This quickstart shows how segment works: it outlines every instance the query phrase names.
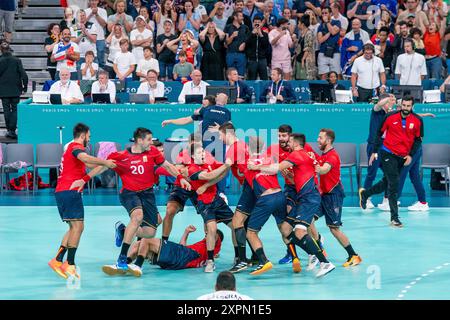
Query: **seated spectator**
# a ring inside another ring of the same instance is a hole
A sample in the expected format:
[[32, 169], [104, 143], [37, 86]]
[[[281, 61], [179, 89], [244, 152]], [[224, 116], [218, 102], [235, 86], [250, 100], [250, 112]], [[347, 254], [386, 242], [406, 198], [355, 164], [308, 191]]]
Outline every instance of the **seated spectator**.
[[237, 89], [237, 96], [236, 103], [240, 104], [241, 103], [249, 103], [251, 102], [252, 90], [244, 81], [239, 80], [239, 75], [236, 69], [234, 68], [229, 68], [227, 71], [227, 76], [228, 80], [227, 85], [232, 87], [236, 87]]
[[416, 28], [412, 28], [410, 31], [410, 36], [414, 42], [415, 50], [415, 52], [421, 54], [425, 56], [426, 54], [425, 45], [423, 39], [423, 34], [420, 29]]
[[187, 62], [187, 57], [185, 52], [183, 51], [182, 50], [179, 54], [179, 62], [174, 66], [173, 71], [173, 80], [180, 81], [183, 83], [185, 83], [190, 80], [189, 78], [194, 69], [194, 67], [191, 63]]
[[424, 33], [429, 24], [428, 18], [425, 12], [421, 10], [419, 0], [406, 0], [406, 10], [400, 14], [399, 14], [397, 19], [397, 23], [403, 21], [408, 22], [408, 19], [413, 18], [413, 21], [411, 27], [415, 27], [419, 28]]
[[289, 103], [296, 100], [294, 91], [289, 82], [283, 80], [283, 72], [280, 68], [276, 68], [271, 71], [271, 80], [260, 93], [259, 102], [264, 103], [268, 103], [272, 104], [279, 103]]
[[109, 93], [110, 95], [110, 99], [111, 103], [116, 103], [116, 87], [114, 82], [110, 80], [109, 81], [109, 77], [108, 72], [102, 70], [98, 74], [98, 81], [96, 81], [92, 84], [91, 91], [91, 95], [95, 94], [104, 93]]
[[229, 16], [227, 21], [225, 25], [229, 25], [233, 24], [234, 19], [233, 16], [234, 13], [242, 13], [243, 17], [243, 19], [242, 21], [246, 27], [250, 30], [251, 30], [252, 26], [252, 23], [249, 17], [245, 15], [244, 14], [244, 0], [236, 0], [235, 2], [234, 9], [233, 13]]
[[185, 12], [180, 15], [178, 25], [178, 30], [181, 32], [185, 32], [183, 31], [188, 30], [192, 32], [193, 36], [193, 38], [197, 40], [198, 39], [199, 31], [201, 24], [201, 17], [198, 13], [194, 11], [193, 3], [192, 0], [186, 0], [184, 4]]
[[295, 75], [296, 73], [295, 79], [308, 80], [315, 80], [317, 77], [316, 59], [314, 47], [314, 37], [313, 32], [309, 29], [310, 23], [310, 17], [307, 15], [303, 15], [299, 20], [300, 31], [299, 38], [299, 45], [297, 49], [297, 53], [295, 61], [296, 70]]
[[155, 70], [159, 75], [159, 61], [154, 58], [153, 57], [153, 50], [149, 47], [145, 47], [144, 50], [144, 57], [138, 61], [136, 72], [136, 76], [139, 77], [141, 82], [146, 80], [147, 78], [147, 74], [149, 70]]
[[225, 56], [225, 49], [224, 45], [225, 33], [218, 28], [210, 19], [205, 28], [199, 35], [199, 40], [201, 44], [203, 49], [203, 53], [200, 71], [201, 70], [204, 78], [210, 80], [224, 80]]
[[243, 12], [235, 11], [232, 16], [234, 20], [232, 24], [228, 24], [225, 28], [227, 50], [226, 59], [226, 63], [228, 68], [233, 67], [237, 69], [241, 77], [245, 77], [246, 67], [246, 57], [244, 52], [245, 48], [245, 42], [247, 39], [249, 32], [249, 28], [243, 23], [244, 17]]
[[318, 71], [321, 78], [325, 81], [327, 75], [330, 71], [334, 71], [341, 75], [340, 54], [338, 44], [340, 29], [341, 28], [340, 21], [331, 20], [331, 9], [328, 7], [322, 10], [322, 23], [319, 27], [317, 36], [320, 47], [320, 52], [318, 56]]
[[66, 28], [70, 28], [77, 23], [75, 18], [73, 9], [70, 7], [66, 7], [64, 10], [64, 17], [61, 21], [59, 25], [60, 25], [60, 29], [62, 30]]
[[236, 292], [236, 282], [235, 278], [233, 274], [227, 271], [222, 271], [218, 276], [216, 282], [215, 288], [215, 292], [213, 293], [200, 296], [197, 300], [253, 300], [249, 297]]
[[192, 65], [196, 65], [196, 56], [199, 45], [198, 41], [194, 39], [194, 36], [192, 32], [188, 30], [182, 32], [179, 37], [167, 43], [168, 49], [175, 53], [175, 62], [179, 62], [179, 54], [182, 50], [186, 54], [187, 62], [191, 63]]
[[109, 54], [107, 58], [106, 66], [107, 66], [110, 72], [110, 78], [115, 78], [115, 74], [113, 70], [113, 65], [116, 57], [121, 51], [120, 45], [120, 41], [125, 39], [128, 40], [128, 38], [121, 25], [120, 24], [116, 24], [113, 29], [113, 30], [107, 38], [106, 43], [109, 48]]
[[341, 58], [340, 65], [342, 69], [342, 75], [345, 79], [351, 77], [351, 68], [355, 59], [362, 55], [362, 49], [364, 44], [370, 42], [370, 36], [366, 31], [361, 29], [362, 23], [357, 17], [352, 20], [352, 31], [346, 34], [342, 43], [341, 50]]
[[347, 33], [349, 22], [347, 18], [341, 14], [341, 8], [339, 4], [335, 2], [330, 6], [332, 12], [331, 19], [333, 21], [340, 21], [341, 25], [341, 29], [345, 30], [345, 33]]
[[80, 59], [77, 63], [77, 69], [79, 70], [82, 64], [85, 60], [85, 55], [87, 51], [91, 51], [94, 53], [94, 57], [96, 57], [96, 50], [97, 30], [95, 24], [87, 21], [87, 17], [84, 10], [80, 9], [78, 12], [78, 24], [71, 26], [72, 41], [78, 44], [80, 51]]
[[144, 58], [143, 49], [145, 47], [153, 47], [153, 33], [149, 30], [145, 28], [146, 25], [145, 18], [139, 15], [136, 19], [136, 28], [131, 31], [130, 36], [130, 41], [133, 47], [132, 52], [134, 55], [137, 62]]
[[116, 75], [116, 79], [123, 81], [128, 78], [131, 79], [136, 66], [136, 60], [134, 55], [128, 50], [129, 46], [129, 41], [126, 39], [121, 39], [120, 44], [121, 51], [116, 55], [113, 66], [114, 71]]
[[391, 42], [388, 38], [389, 33], [389, 29], [386, 27], [382, 27], [378, 33], [378, 37], [374, 42], [376, 54], [378, 52], [377, 56], [382, 59], [384, 67], [385, 67], [386, 75], [389, 77], [391, 73], [391, 69], [393, 58], [393, 50]]
[[45, 39], [45, 41], [44, 46], [47, 53], [47, 69], [50, 75], [52, 80], [55, 80], [56, 69], [57, 63], [50, 60], [54, 48], [60, 41], [60, 28], [59, 24], [55, 23], [51, 23], [47, 29], [47, 34], [50, 36]]
[[328, 83], [332, 85], [334, 90], [345, 90], [345, 88], [343, 85], [339, 84], [338, 83], [338, 75], [336, 72], [332, 71], [328, 73], [327, 79]]
[[105, 64], [105, 27], [107, 24], [107, 11], [104, 9], [98, 6], [99, 2], [98, 0], [89, 0], [89, 7], [85, 11], [88, 21], [94, 24], [97, 30], [96, 48], [97, 54], [97, 58], [99, 66], [103, 68]]
[[296, 0], [291, 7], [293, 11], [293, 15], [297, 17], [299, 19], [304, 15], [307, 9], [308, 9], [312, 10], [315, 14], [320, 16], [321, 14], [320, 1], [318, 0]]
[[107, 27], [109, 32], [112, 32], [114, 25], [119, 24], [123, 27], [126, 33], [129, 34], [131, 31], [133, 27], [133, 18], [125, 13], [126, 5], [126, 4], [125, 0], [116, 0], [114, 4], [114, 9], [116, 13], [108, 17], [108, 23]]
[[[209, 16], [215, 24], [219, 30], [223, 31], [229, 18], [224, 15], [225, 6], [223, 2], [219, 1], [214, 4], [214, 7]], [[249, 0], [252, 1], [254, 0]]]
[[445, 88], [447, 84], [448, 86], [450, 83], [450, 74], [442, 84], [440, 87], [440, 91], [443, 93], [445, 92]]
[[[14, 20], [15, 16], [16, 6], [15, 0], [2, 0], [0, 3], [0, 30], [2, 30], [4, 34], [0, 34], [0, 39], [3, 36], [6, 41], [10, 43], [12, 39], [14, 28]], [[2, 26], [4, 22], [4, 27]]]
[[56, 81], [51, 87], [49, 91], [50, 94], [60, 94], [61, 96], [62, 104], [79, 104], [84, 102], [84, 98], [79, 86], [76, 81], [70, 81], [71, 71], [65, 68], [61, 68], [59, 71], [60, 75], [60, 80]]
[[82, 80], [96, 80], [97, 78], [97, 73], [99, 69], [99, 65], [98, 64], [94, 62], [94, 54], [92, 51], [88, 51], [85, 55], [85, 61], [81, 66], [81, 70]]
[[277, 28], [273, 30], [269, 33], [269, 40], [271, 44], [272, 48], [272, 69], [276, 68], [280, 68], [283, 72], [283, 79], [287, 80], [287, 81], [291, 79], [292, 68], [291, 61], [291, 54], [290, 49], [294, 47], [294, 43], [297, 40], [295, 36], [290, 34], [288, 27], [288, 21], [284, 18], [280, 18], [277, 22]]
[[247, 80], [255, 80], [259, 77], [260, 80], [267, 80], [268, 78], [267, 70], [268, 62], [268, 58], [270, 54], [270, 44], [267, 32], [263, 30], [262, 17], [260, 16], [255, 16], [253, 20], [253, 31], [249, 34], [245, 43], [245, 51], [248, 62], [247, 68], [248, 74]]
[[149, 70], [147, 73], [146, 81], [141, 83], [137, 91], [138, 94], [148, 94], [149, 96], [149, 101], [150, 105], [155, 103], [155, 98], [160, 98], [164, 97], [165, 90], [165, 86], [163, 82], [159, 81], [158, 80], [158, 74], [156, 70]]
[[371, 16], [374, 15], [375, 11], [373, 8], [371, 0], [357, 0], [348, 6], [347, 18], [351, 20], [354, 18], [358, 18], [361, 23], [361, 28], [367, 32], [371, 32], [371, 29], [373, 29], [373, 21], [370, 21], [370, 25], [368, 25], [368, 21]]
[[273, 10], [274, 2], [271, 0], [266, 0], [262, 6], [263, 16], [263, 27], [269, 30], [270, 31], [276, 28], [277, 20], [276, 16], [272, 14]]
[[71, 73], [70, 78], [72, 80], [78, 80], [78, 75], [76, 66], [76, 62], [80, 59], [80, 50], [77, 44], [71, 41], [71, 32], [69, 28], [62, 29], [61, 40], [58, 44], [54, 46], [52, 54], [50, 58], [51, 62], [57, 62], [56, 72], [55, 79], [59, 81], [59, 73], [62, 68], [67, 69]]
[[164, 32], [159, 35], [156, 39], [157, 56], [159, 65], [159, 77], [161, 81], [166, 81], [171, 79], [173, 73], [173, 69], [175, 62], [175, 54], [166, 46], [169, 42], [178, 38], [172, 33], [173, 25], [172, 20], [168, 19], [164, 21]]
[[408, 38], [404, 42], [404, 49], [405, 53], [398, 56], [395, 70], [395, 74], [400, 80], [400, 85], [421, 85], [423, 80], [427, 74], [427, 68], [425, 58], [423, 55], [416, 53], [414, 48], [414, 44], [412, 40]]
[[432, 21], [429, 25], [423, 37], [425, 47], [426, 55], [425, 54], [427, 68], [428, 78], [431, 79], [435, 79], [439, 80], [442, 79], [442, 63], [441, 54], [442, 50], [441, 45], [441, 40], [443, 37], [443, 30], [441, 32], [437, 23]]
[[249, 21], [253, 21], [256, 16], [262, 16], [263, 14], [263, 3], [262, 5], [259, 9], [257, 6], [257, 0], [247, 0], [243, 9], [243, 11], [244, 15], [248, 17], [251, 20]]
[[163, 0], [161, 3], [161, 8], [159, 11], [155, 12], [153, 17], [155, 22], [157, 26], [157, 37], [165, 32], [165, 21], [171, 21], [171, 28], [170, 33], [175, 34], [175, 25], [177, 21], [178, 17], [174, 3], [172, 0]]
[[194, 70], [191, 74], [192, 81], [187, 81], [189, 82], [184, 83], [182, 90], [179, 96], [178, 101], [180, 103], [185, 103], [185, 96], [187, 95], [198, 94], [202, 94], [204, 98], [206, 95], [206, 87], [210, 85], [206, 82], [202, 81], [202, 75], [201, 71], [197, 70]]

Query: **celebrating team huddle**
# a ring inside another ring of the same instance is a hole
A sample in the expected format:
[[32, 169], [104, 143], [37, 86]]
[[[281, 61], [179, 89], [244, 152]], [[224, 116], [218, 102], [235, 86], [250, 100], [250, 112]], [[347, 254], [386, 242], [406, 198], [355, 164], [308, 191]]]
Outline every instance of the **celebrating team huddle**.
[[[302, 270], [296, 247], [303, 249], [308, 255], [308, 272], [319, 266], [316, 277], [324, 276], [336, 268], [328, 261], [321, 237], [315, 226], [315, 221], [323, 217], [332, 234], [349, 254], [343, 266], [350, 267], [360, 264], [362, 260], [340, 228], [344, 193], [340, 177], [340, 158], [333, 146], [335, 135], [332, 129], [320, 129], [317, 142], [322, 154], [318, 155], [306, 141], [305, 135], [292, 132], [290, 125], [281, 125], [278, 129], [278, 144], [267, 146], [261, 137], [250, 137], [247, 143], [238, 139], [234, 125], [227, 121], [218, 127], [220, 139], [228, 148], [221, 162], [202, 145], [201, 137], [192, 134], [187, 145], [176, 158], [175, 164], [170, 164], [152, 143], [152, 132], [145, 128], [137, 128], [134, 133], [134, 144], [122, 151], [111, 153], [105, 161], [87, 154], [86, 147], [91, 139], [89, 127], [80, 123], [75, 126], [73, 132], [74, 139], [68, 146], [64, 154], [55, 195], [61, 219], [69, 224], [69, 230], [64, 236], [56, 256], [49, 262], [49, 266], [63, 278], [80, 277], [75, 266], [75, 255], [84, 226], [84, 210], [81, 193], [86, 184], [94, 177], [109, 169], [114, 170], [122, 180], [122, 189], [118, 198], [130, 217], [127, 227], [121, 223], [116, 223], [116, 245], [121, 248], [116, 262], [102, 267], [103, 272], [111, 276], [131, 274], [137, 277], [142, 276], [142, 267], [145, 260], [162, 268], [172, 270], [203, 267], [205, 272], [213, 272], [216, 268], [214, 260], [218, 257], [225, 236], [218, 228], [219, 222], [229, 226], [235, 255], [230, 272], [238, 273], [252, 267], [250, 274], [256, 276], [271, 270], [274, 266], [264, 251], [263, 239], [258, 234], [273, 215], [287, 253], [278, 263], [292, 263], [293, 272], [298, 273]], [[187, 245], [188, 234], [197, 230], [193, 225], [187, 226], [179, 244], [168, 240], [176, 214], [183, 210], [188, 199], [204, 221], [205, 238], [193, 245]], [[157, 176], [172, 176], [176, 179], [168, 199], [165, 216], [162, 220], [157, 207], [153, 189]], [[241, 186], [241, 194], [234, 213], [216, 185], [228, 176], [230, 170]], [[163, 231], [161, 239], [155, 238], [156, 231], [161, 222]], [[285, 179], [284, 190], [279, 184], [278, 173]], [[247, 258], [247, 242], [252, 252], [251, 259]], [[86, 167], [91, 169], [86, 175]]]

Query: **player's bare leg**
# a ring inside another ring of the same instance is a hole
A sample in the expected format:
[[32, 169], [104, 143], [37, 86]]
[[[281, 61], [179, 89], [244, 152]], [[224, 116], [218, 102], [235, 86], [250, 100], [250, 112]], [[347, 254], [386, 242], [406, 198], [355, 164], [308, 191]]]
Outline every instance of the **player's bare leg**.
[[162, 238], [167, 240], [169, 237], [172, 230], [173, 222], [175, 216], [181, 209], [181, 205], [175, 202], [168, 202], [166, 208], [166, 213], [163, 220], [163, 229]]
[[361, 257], [354, 251], [347, 236], [345, 235], [339, 227], [335, 226], [329, 226], [329, 228], [334, 237], [336, 238], [343, 248], [347, 251], [348, 255], [349, 255], [347, 260], [344, 264], [343, 267], [355, 266], [361, 263], [362, 261]]
[[211, 220], [206, 223], [206, 226], [207, 231], [206, 238], [207, 250], [208, 258], [204, 271], [208, 273], [213, 272], [215, 269], [214, 258], [214, 250], [216, 242], [217, 227], [217, 223], [215, 220]]

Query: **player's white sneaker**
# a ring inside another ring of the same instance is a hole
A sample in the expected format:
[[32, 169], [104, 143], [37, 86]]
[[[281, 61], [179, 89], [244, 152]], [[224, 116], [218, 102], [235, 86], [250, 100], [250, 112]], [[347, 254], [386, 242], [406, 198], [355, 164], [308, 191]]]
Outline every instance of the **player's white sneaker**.
[[318, 258], [314, 255], [309, 255], [308, 262], [307, 271], [311, 271], [315, 269], [315, 268], [319, 263], [319, 262]]
[[317, 274], [316, 275], [317, 279], [319, 277], [321, 277], [327, 274], [335, 269], [335, 266], [330, 262], [326, 263], [320, 263], [320, 268]]
[[134, 264], [128, 264], [128, 272], [134, 276], [137, 277], [141, 277], [143, 272], [142, 271], [141, 267], [138, 266]]
[[374, 209], [375, 207], [375, 206], [371, 200], [371, 198], [368, 198], [366, 204], [366, 209]]
[[[383, 211], [390, 211], [389, 202], [388, 198], [383, 198], [383, 202], [377, 206], [378, 208], [379, 209]], [[397, 205], [400, 205], [400, 201], [397, 201]]]
[[428, 203], [426, 203], [424, 204], [418, 201], [417, 202], [410, 206], [408, 206], [408, 210], [411, 211], [428, 211], [429, 209]]
[[213, 260], [207, 260], [207, 263], [204, 269], [204, 272], [207, 273], [211, 273], [216, 269], [215, 264]]
[[223, 193], [221, 193], [223, 192], [219, 193], [219, 197], [221, 197], [228, 206], [228, 200], [227, 196]]

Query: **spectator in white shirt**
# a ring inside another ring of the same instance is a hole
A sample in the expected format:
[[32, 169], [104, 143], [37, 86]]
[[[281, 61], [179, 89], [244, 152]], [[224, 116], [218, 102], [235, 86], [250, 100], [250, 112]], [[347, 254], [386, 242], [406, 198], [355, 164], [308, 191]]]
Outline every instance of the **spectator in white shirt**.
[[136, 70], [136, 77], [140, 77], [140, 81], [146, 81], [147, 73], [150, 70], [155, 70], [158, 74], [158, 76], [160, 71], [159, 68], [159, 63], [157, 59], [153, 58], [153, 50], [149, 47], [145, 47], [144, 50], [144, 56], [142, 59], [138, 60], [138, 62]]
[[421, 85], [427, 74], [426, 61], [424, 56], [415, 52], [413, 41], [412, 39], [404, 39], [404, 47], [405, 53], [398, 56], [395, 69], [395, 73], [400, 80], [400, 85]]
[[148, 70], [147, 75], [146, 82], [142, 82], [139, 87], [137, 91], [137, 94], [148, 94], [149, 96], [149, 101], [150, 105], [155, 103], [155, 98], [159, 98], [164, 97], [165, 89], [164, 83], [160, 81], [156, 80], [158, 79], [158, 73], [154, 70]]
[[78, 75], [76, 67], [76, 63], [80, 58], [80, 50], [77, 44], [71, 41], [71, 32], [69, 28], [63, 28], [61, 35], [61, 40], [58, 44], [54, 46], [50, 60], [57, 63], [55, 80], [59, 80], [59, 74], [62, 69], [68, 69], [71, 74], [71, 80], [78, 80]]
[[225, 10], [225, 6], [223, 2], [219, 1], [214, 4], [214, 7], [209, 16], [220, 30], [223, 31], [226, 25], [226, 23], [228, 19], [228, 17], [224, 15]]
[[382, 60], [378, 57], [374, 56], [375, 48], [373, 44], [369, 43], [364, 45], [363, 50], [363, 55], [354, 61], [351, 72], [352, 72], [351, 80], [352, 86], [353, 96], [357, 97], [359, 102], [369, 102], [370, 98], [374, 96], [374, 90], [379, 91], [378, 94], [384, 93], [386, 88], [386, 78], [384, 66]]
[[206, 87], [210, 85], [206, 82], [202, 81], [202, 74], [200, 70], [195, 70], [191, 73], [191, 77], [192, 81], [189, 81], [184, 84], [181, 92], [179, 96], [178, 101], [180, 103], [185, 103], [185, 95], [202, 94], [204, 98], [206, 95]]
[[121, 52], [116, 55], [114, 62], [113, 68], [117, 79], [123, 81], [127, 78], [132, 78], [132, 73], [134, 72], [136, 65], [136, 61], [135, 57], [132, 53], [128, 51], [129, 45], [129, 41], [126, 39], [121, 39], [120, 44]]
[[348, 19], [340, 13], [341, 9], [341, 7], [339, 3], [338, 2], [334, 2], [330, 7], [331, 7], [332, 14], [331, 16], [331, 20], [335, 20], [340, 21], [341, 25], [341, 29], [344, 29], [346, 34], [346, 30], [348, 29], [349, 23]]
[[79, 104], [84, 102], [84, 98], [79, 86], [75, 81], [71, 81], [70, 78], [71, 73], [68, 69], [64, 68], [60, 70], [60, 80], [54, 83], [51, 87], [49, 91], [50, 94], [60, 94], [61, 96], [62, 104]]
[[77, 63], [78, 71], [85, 59], [85, 55], [87, 51], [92, 51], [96, 57], [96, 47], [97, 31], [94, 23], [88, 22], [86, 14], [84, 10], [80, 9], [78, 12], [78, 23], [71, 27], [72, 39], [73, 42], [77, 43], [80, 49], [80, 59]]
[[108, 72], [104, 71], [100, 71], [98, 77], [98, 81], [96, 81], [92, 84], [91, 93], [92, 94], [105, 93], [109, 93], [111, 103], [115, 103], [116, 101], [116, 89], [115, 84], [113, 81], [109, 80]]
[[146, 27], [145, 17], [139, 15], [136, 19], [136, 24], [137, 28], [131, 31], [130, 36], [130, 40], [133, 47], [132, 52], [135, 56], [137, 62], [144, 57], [143, 52], [143, 47], [151, 47], [153, 42], [153, 35], [152, 31], [148, 30]]
[[246, 295], [239, 294], [236, 290], [236, 281], [234, 275], [228, 271], [224, 271], [218, 274], [215, 287], [215, 292], [201, 296], [196, 300], [254, 300]]
[[[106, 42], [109, 48], [109, 54], [107, 60], [106, 65], [112, 69], [116, 55], [121, 52], [120, 45], [120, 41], [123, 39], [128, 39], [127, 35], [126, 34], [120, 24], [116, 24], [113, 29], [113, 33], [112, 31], [108, 37], [107, 36]], [[111, 78], [114, 78], [114, 75], [112, 75]]]
[[98, 64], [94, 62], [94, 54], [92, 51], [88, 51], [85, 55], [85, 61], [81, 66], [81, 70], [82, 80], [96, 80], [97, 78], [97, 73], [99, 68]]
[[89, 0], [89, 8], [86, 9], [85, 12], [87, 16], [87, 20], [95, 25], [97, 32], [96, 46], [98, 63], [101, 68], [103, 68], [105, 64], [105, 28], [107, 25], [107, 20], [108, 18], [106, 9], [98, 8], [99, 0]]

